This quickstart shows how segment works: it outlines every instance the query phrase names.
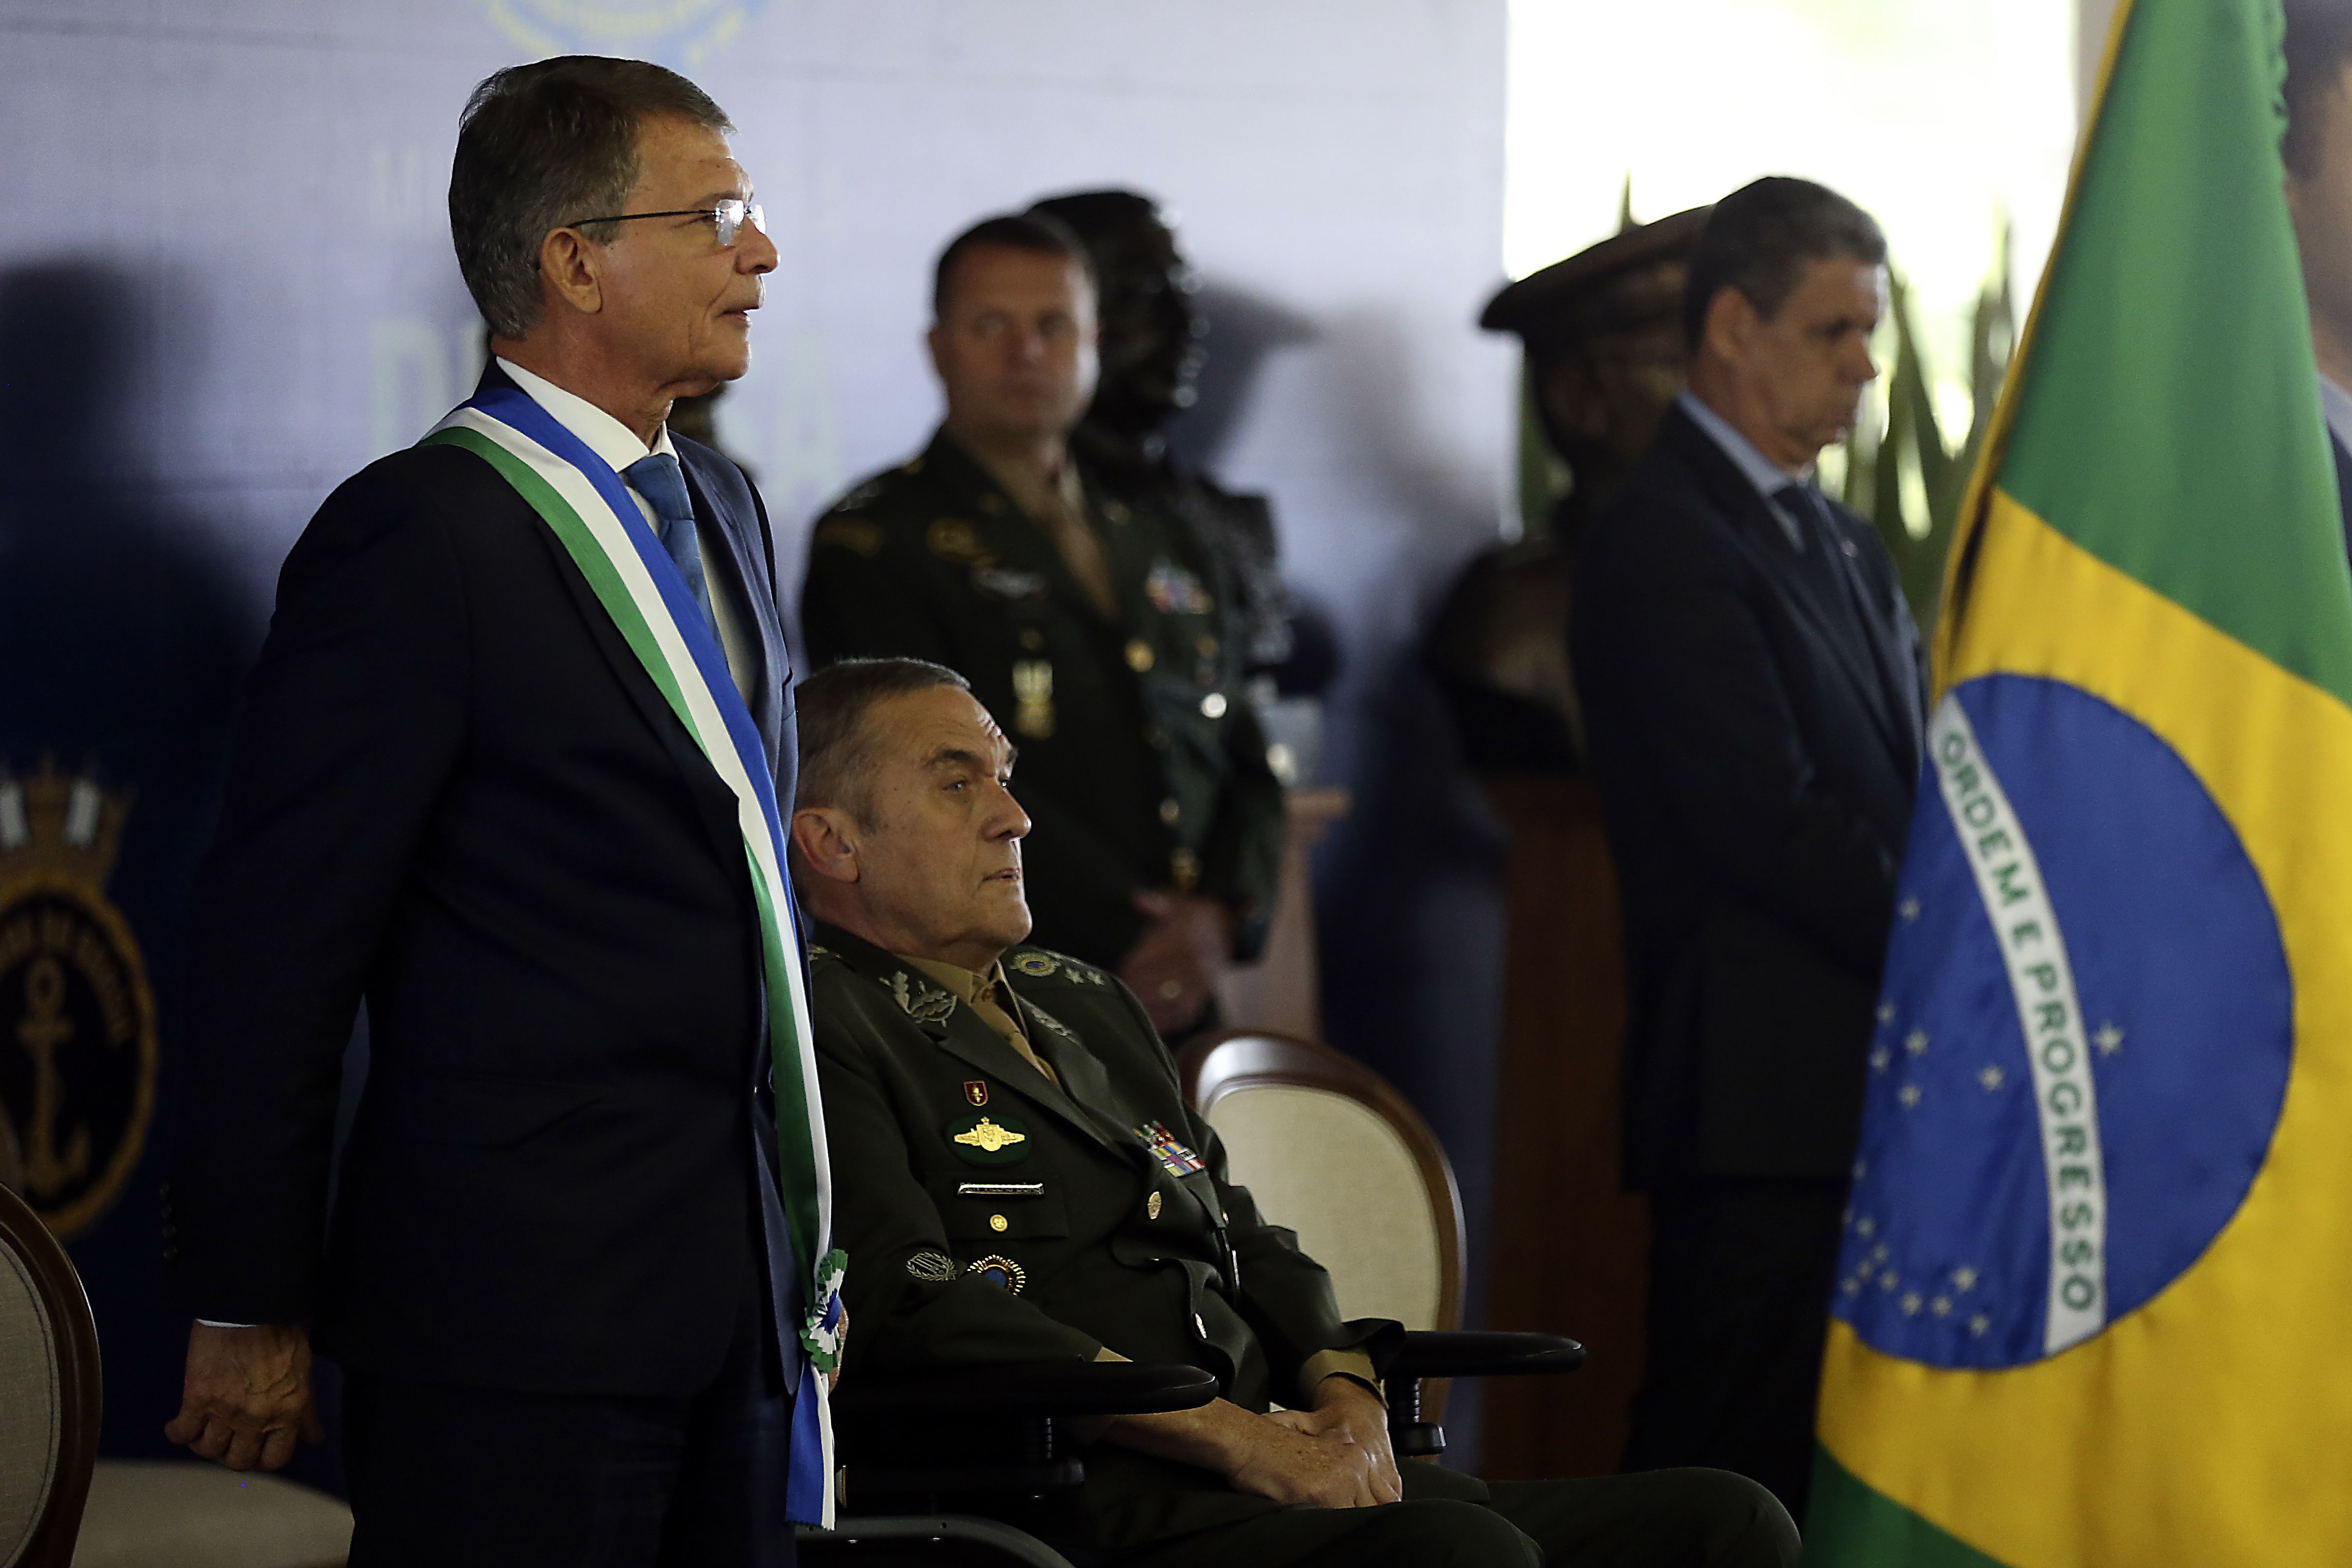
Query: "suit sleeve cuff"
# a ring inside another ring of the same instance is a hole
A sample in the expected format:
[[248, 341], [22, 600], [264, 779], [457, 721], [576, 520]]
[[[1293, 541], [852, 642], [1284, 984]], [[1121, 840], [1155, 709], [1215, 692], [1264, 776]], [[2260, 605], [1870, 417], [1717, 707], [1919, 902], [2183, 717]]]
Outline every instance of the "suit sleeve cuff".
[[1349, 1350], [1325, 1350], [1308, 1358], [1300, 1370], [1299, 1384], [1305, 1409], [1313, 1407], [1317, 1388], [1328, 1376], [1345, 1376], [1362, 1384], [1384, 1401], [1385, 1395], [1371, 1359], [1362, 1352]]

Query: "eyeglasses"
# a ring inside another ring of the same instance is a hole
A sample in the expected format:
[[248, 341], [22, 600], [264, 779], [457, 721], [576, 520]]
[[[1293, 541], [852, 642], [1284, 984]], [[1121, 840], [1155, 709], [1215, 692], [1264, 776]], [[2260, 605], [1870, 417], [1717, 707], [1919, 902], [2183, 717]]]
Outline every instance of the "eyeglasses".
[[719, 201], [714, 207], [618, 215], [580, 219], [561, 226], [576, 228], [600, 223], [613, 223], [647, 218], [693, 216], [709, 219], [715, 224], [718, 243], [721, 248], [733, 247], [745, 222], [765, 236], [764, 214], [760, 205], [731, 198]]

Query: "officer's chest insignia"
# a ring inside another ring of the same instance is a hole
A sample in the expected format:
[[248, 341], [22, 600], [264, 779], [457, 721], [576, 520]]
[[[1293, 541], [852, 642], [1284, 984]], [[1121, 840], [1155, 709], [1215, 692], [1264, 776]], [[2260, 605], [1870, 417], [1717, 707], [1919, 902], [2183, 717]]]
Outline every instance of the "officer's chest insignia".
[[926, 542], [932, 553], [945, 560], [968, 564], [992, 561], [992, 556], [982, 544], [974, 525], [964, 518], [944, 517], [933, 521], [927, 531]]
[[988, 1084], [983, 1080], [966, 1080], [962, 1086], [964, 1096], [968, 1103], [976, 1108], [986, 1106], [989, 1099]]
[[1163, 614], [1206, 614], [1213, 608], [1213, 601], [1198, 577], [1189, 571], [1163, 558], [1153, 565], [1145, 582], [1146, 595], [1151, 604]]
[[942, 1283], [954, 1279], [959, 1271], [954, 1259], [941, 1253], [930, 1250], [921, 1250], [909, 1255], [906, 1264], [907, 1272], [915, 1279], [933, 1283]]
[[902, 972], [893, 975], [890, 984], [891, 994], [902, 1009], [919, 1024], [932, 1025], [944, 1022], [954, 1011], [956, 1000], [950, 993], [911, 982], [907, 974]]
[[945, 1132], [952, 1151], [968, 1163], [982, 1165], [1003, 1165], [1016, 1163], [1028, 1157], [1030, 1142], [1024, 1124], [1007, 1116], [998, 1120], [983, 1114], [961, 1118], [950, 1123]]
[[1135, 1136], [1145, 1144], [1166, 1170], [1178, 1176], [1199, 1173], [1206, 1169], [1204, 1163], [1161, 1123], [1156, 1121], [1131, 1130]]
[[814, 531], [812, 542], [814, 548], [837, 547], [848, 549], [858, 554], [870, 557], [877, 553], [883, 542], [883, 533], [879, 525], [860, 518], [836, 517], [822, 521]]
[[975, 589], [987, 595], [1010, 601], [1025, 601], [1042, 597], [1047, 590], [1047, 581], [1043, 574], [1007, 567], [983, 564], [974, 567], [971, 577]]
[[977, 1259], [969, 1266], [968, 1272], [1014, 1295], [1020, 1294], [1025, 1287], [1025, 1270], [1014, 1260], [997, 1255], [992, 1255]]

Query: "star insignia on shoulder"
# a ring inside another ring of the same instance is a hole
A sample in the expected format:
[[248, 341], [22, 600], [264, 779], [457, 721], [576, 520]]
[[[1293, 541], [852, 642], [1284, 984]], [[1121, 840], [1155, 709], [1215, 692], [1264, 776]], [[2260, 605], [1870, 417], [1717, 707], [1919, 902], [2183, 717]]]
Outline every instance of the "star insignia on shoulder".
[[2093, 1035], [2093, 1043], [2103, 1057], [2111, 1057], [2121, 1050], [2125, 1037], [2124, 1032], [2109, 1021]]

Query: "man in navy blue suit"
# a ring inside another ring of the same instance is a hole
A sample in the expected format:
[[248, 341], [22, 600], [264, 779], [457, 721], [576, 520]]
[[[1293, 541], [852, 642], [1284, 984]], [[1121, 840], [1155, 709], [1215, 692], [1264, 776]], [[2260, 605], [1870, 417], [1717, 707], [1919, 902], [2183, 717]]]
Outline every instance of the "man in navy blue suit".
[[[285, 563], [270, 635], [248, 692], [221, 822], [200, 884], [184, 1136], [166, 1213], [166, 1260], [193, 1328], [176, 1440], [236, 1468], [281, 1466], [309, 1425], [311, 1338], [346, 1369], [345, 1435], [357, 1563], [780, 1563], [793, 1552], [784, 1502], [808, 1268], [795, 1263], [773, 1099], [761, 914], [745, 864], [749, 814], [541, 505], [478, 450], [425, 444], [373, 464], [328, 499]], [[478, 88], [464, 120], [449, 188], [453, 238], [496, 354], [476, 402], [502, 402], [605, 489], [618, 538], [646, 529], [646, 564], [677, 596], [728, 710], [750, 716], [732, 758], [791, 801], [796, 750], [768, 519], [744, 474], [715, 452], [666, 431], [670, 403], [745, 373], [749, 321], [776, 259], [718, 106], [686, 79], [642, 62], [574, 57], [502, 71]], [[373, 1058], [329, 1222], [330, 1155], [342, 1047], [364, 998]]]

